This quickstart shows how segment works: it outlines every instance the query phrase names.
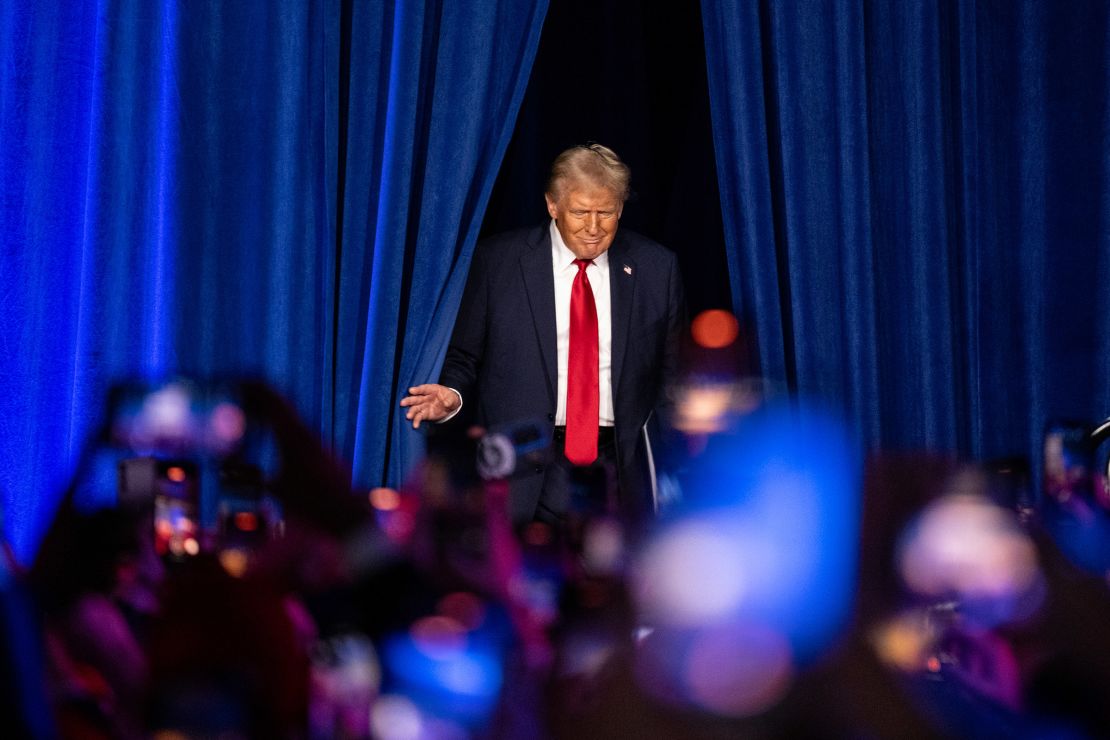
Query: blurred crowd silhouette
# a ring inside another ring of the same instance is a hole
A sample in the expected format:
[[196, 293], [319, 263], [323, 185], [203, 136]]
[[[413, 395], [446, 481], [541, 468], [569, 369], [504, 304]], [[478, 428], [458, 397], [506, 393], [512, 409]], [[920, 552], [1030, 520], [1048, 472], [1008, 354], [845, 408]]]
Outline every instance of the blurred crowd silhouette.
[[[401, 489], [354, 490], [346, 465], [334, 458], [287, 401], [261, 382], [120, 385], [32, 564], [19, 564], [4, 547], [1, 580], [3, 737], [126, 738], [721, 738], [1110, 737], [1110, 605], [1106, 475], [1098, 471], [1104, 428], [1059, 422], [1046, 432], [1044, 460], [960, 461], [938, 454], [864, 455], [833, 415], [745, 378], [730, 317], [716, 316], [690, 344], [683, 383], [673, 390], [676, 430], [656, 520], [633, 528], [613, 516], [572, 511], [562, 528], [536, 523], [514, 529], [507, 514], [509, 464], [491, 465], [484, 430], [431, 435], [427, 459]], [[515, 454], [512, 439], [497, 454]]]

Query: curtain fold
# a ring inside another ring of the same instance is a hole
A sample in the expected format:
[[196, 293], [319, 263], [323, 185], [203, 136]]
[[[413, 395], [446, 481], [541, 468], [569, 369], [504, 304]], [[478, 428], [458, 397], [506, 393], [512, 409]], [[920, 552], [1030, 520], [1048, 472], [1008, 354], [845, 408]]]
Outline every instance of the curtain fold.
[[352, 29], [381, 30], [352, 37], [350, 93], [339, 304], [349, 312], [341, 313], [337, 336], [337, 448], [353, 461], [355, 480], [364, 485], [398, 485], [422, 452], [421, 436], [406, 421], [397, 404], [411, 385], [436, 381], [486, 204], [510, 137], [538, 45], [547, 2], [502, 1], [484, 2], [398, 3], [381, 14], [355, 5]]
[[810, 1], [791, 3], [702, 0], [714, 133], [734, 305], [756, 336], [764, 374], [804, 395], [832, 401], [847, 415], [868, 448], [941, 450], [985, 458], [1024, 454], [1037, 466], [1045, 420], [1060, 416], [1094, 420], [1107, 415], [1105, 276], [1110, 258], [1102, 225], [1107, 218], [1107, 7], [1094, 1], [1060, 4], [1035, 0], [1006, 3], [971, 0], [934, 4]]
[[395, 411], [399, 388], [437, 370], [483, 209], [513, 125], [547, 5], [540, 0], [490, 1], [320, 0], [254, 3], [111, 0], [56, 2], [17, 0], [0, 4], [0, 410], [0, 498], [6, 534], [23, 560], [33, 553], [81, 447], [97, 424], [107, 386], [117, 378], [175, 373], [203, 376], [261, 374], [287, 395], [338, 451], [352, 461], [360, 484], [397, 483], [419, 450], [419, 438], [401, 429]]

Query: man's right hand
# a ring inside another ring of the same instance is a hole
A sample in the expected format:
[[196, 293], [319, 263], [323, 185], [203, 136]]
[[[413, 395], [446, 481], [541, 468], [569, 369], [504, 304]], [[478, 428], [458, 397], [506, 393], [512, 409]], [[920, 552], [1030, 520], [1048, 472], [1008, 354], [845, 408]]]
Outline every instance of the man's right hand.
[[412, 421], [414, 429], [418, 429], [422, 421], [439, 422], [448, 418], [461, 407], [462, 402], [459, 393], [448, 387], [436, 384], [423, 384], [408, 389], [410, 395], [401, 400], [400, 405], [408, 408], [406, 418]]

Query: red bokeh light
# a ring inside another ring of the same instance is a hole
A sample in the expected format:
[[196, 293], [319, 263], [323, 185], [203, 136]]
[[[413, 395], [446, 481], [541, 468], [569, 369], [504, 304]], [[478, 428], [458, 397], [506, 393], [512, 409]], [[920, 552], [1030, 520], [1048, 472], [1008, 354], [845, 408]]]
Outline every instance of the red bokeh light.
[[731, 345], [736, 339], [739, 333], [739, 324], [736, 318], [728, 311], [719, 309], [712, 309], [701, 313], [692, 321], [691, 330], [693, 339], [699, 346], [709, 349], [720, 349]]
[[371, 505], [376, 509], [380, 511], [394, 511], [400, 506], [400, 497], [397, 491], [389, 488], [375, 488], [370, 491], [369, 498]]

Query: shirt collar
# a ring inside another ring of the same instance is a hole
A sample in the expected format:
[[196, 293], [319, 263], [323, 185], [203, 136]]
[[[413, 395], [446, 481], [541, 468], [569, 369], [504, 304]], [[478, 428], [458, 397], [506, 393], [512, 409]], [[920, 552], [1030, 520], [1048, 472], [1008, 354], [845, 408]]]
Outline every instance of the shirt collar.
[[[552, 219], [549, 228], [551, 240], [553, 265], [557, 271], [564, 270], [572, 266], [577, 257], [566, 245], [557, 227], [554, 219]], [[608, 264], [608, 249], [593, 260], [594, 265], [604, 270]]]

